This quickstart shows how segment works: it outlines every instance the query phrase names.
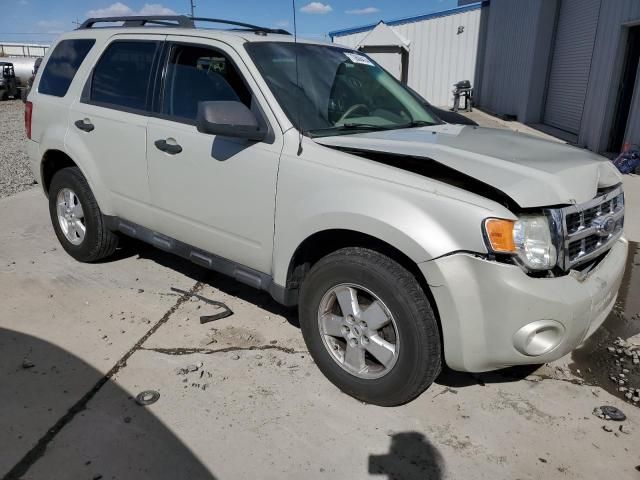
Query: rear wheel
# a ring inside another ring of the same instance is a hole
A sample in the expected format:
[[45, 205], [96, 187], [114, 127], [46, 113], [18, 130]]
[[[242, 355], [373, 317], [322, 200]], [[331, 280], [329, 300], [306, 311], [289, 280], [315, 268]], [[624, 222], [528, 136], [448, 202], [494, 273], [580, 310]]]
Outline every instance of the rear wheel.
[[366, 402], [384, 406], [392, 406], [408, 402], [420, 394], [434, 381], [441, 369], [441, 349], [438, 325], [426, 295], [413, 275], [394, 260], [377, 252], [362, 248], [345, 248], [323, 258], [311, 269], [302, 286], [299, 309], [301, 326], [306, 343], [317, 365], [327, 378], [346, 393]]
[[114, 233], [107, 229], [101, 212], [94, 196], [85, 178], [77, 167], [70, 167], [59, 170], [53, 177], [49, 191], [49, 207], [51, 219], [57, 238], [67, 253], [77, 260], [83, 262], [90, 262], [99, 260], [112, 254], [117, 247], [118, 239]]

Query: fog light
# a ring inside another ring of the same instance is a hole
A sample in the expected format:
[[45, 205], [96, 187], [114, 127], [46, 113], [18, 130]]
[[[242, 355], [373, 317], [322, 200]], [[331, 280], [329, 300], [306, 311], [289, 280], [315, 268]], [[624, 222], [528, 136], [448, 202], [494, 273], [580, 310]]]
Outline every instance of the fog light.
[[513, 337], [514, 347], [521, 353], [528, 356], [539, 356], [550, 352], [560, 344], [563, 338], [565, 329], [559, 322], [552, 320], [539, 320], [526, 325], [516, 332]]

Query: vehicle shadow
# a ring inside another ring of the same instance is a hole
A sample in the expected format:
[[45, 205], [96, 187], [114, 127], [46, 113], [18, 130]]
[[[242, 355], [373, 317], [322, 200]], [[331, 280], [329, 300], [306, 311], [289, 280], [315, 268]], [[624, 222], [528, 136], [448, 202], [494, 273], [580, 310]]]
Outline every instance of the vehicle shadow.
[[130, 392], [124, 390], [90, 365], [67, 351], [35, 337], [11, 330], [0, 328], [0, 422], [0, 477], [9, 480], [27, 477], [31, 479], [49, 478], [64, 479], [92, 478], [215, 479], [213, 475], [188, 448], [148, 408], [137, 405]]
[[162, 266], [176, 271], [196, 281], [202, 282], [229, 295], [237, 297], [246, 302], [251, 303], [265, 310], [274, 315], [283, 317], [292, 325], [299, 328], [297, 309], [284, 307], [276, 302], [268, 293], [243, 284], [228, 276], [206, 269], [176, 255], [158, 249], [141, 241], [133, 239], [126, 239], [120, 249], [116, 252], [115, 257], [111, 257], [113, 261], [136, 256], [141, 259], [150, 260]]
[[453, 388], [459, 388], [477, 385], [483, 386], [487, 384], [506, 383], [516, 382], [524, 380], [527, 376], [532, 375], [536, 370], [540, 368], [540, 365], [535, 364], [533, 365], [526, 365], [506, 368], [489, 372], [477, 373], [462, 372], [453, 370], [445, 366], [435, 382], [436, 384]]
[[445, 467], [443, 458], [438, 449], [420, 432], [400, 432], [392, 435], [390, 448], [388, 453], [383, 455], [370, 455], [368, 463], [368, 473], [375, 475], [386, 475], [388, 479], [417, 480], [439, 480], [443, 478]]

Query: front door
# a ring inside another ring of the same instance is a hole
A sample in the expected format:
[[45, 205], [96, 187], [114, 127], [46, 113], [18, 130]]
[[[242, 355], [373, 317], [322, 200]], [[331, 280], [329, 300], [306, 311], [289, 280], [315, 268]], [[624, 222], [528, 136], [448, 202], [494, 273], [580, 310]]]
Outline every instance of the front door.
[[[276, 185], [278, 165], [282, 146], [281, 132], [261, 96], [256, 95], [259, 91], [243, 63], [234, 51], [220, 42], [204, 40], [196, 45], [191, 37], [177, 37], [169, 38], [168, 50], [156, 117], [150, 118], [147, 128], [147, 152], [151, 198], [163, 233], [191, 245], [264, 273], [270, 273], [273, 241]], [[198, 133], [195, 123], [199, 101], [233, 100], [243, 102], [269, 127], [270, 133], [267, 140], [259, 142]], [[168, 144], [175, 148], [162, 148]]]

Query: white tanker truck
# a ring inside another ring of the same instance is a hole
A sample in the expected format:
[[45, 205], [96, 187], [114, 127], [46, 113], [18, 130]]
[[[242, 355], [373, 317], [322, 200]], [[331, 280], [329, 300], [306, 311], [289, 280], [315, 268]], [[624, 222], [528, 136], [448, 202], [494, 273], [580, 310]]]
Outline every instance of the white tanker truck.
[[0, 100], [3, 100], [11, 96], [15, 98], [25, 98], [32, 81], [34, 75], [41, 61], [41, 57], [0, 57]]

